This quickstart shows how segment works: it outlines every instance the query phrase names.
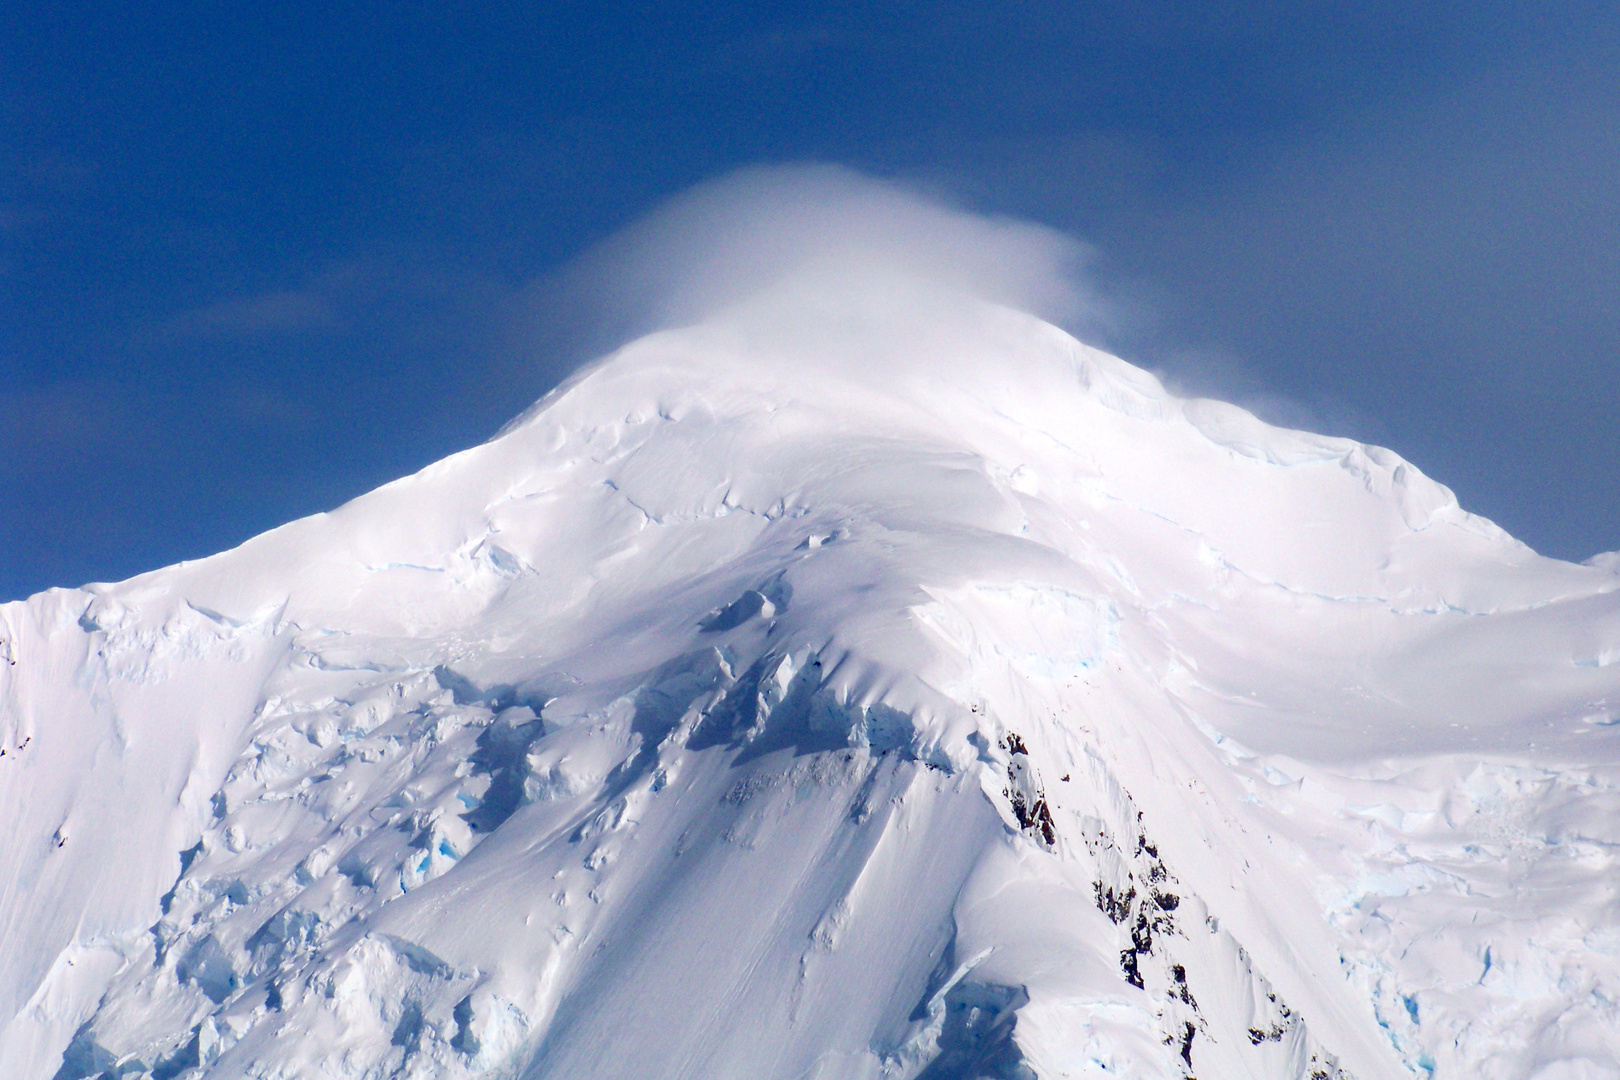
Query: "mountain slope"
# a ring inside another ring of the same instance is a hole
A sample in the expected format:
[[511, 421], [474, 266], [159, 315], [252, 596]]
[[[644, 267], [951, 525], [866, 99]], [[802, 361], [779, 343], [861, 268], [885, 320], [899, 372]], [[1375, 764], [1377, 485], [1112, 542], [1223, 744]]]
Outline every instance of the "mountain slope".
[[1611, 1076], [1620, 1065], [1620, 902], [1613, 883], [1620, 814], [1620, 576], [1537, 557], [1387, 450], [1268, 427], [1231, 405], [1171, 398], [1152, 377], [1015, 311], [955, 298], [898, 304], [856, 289], [812, 303], [767, 296], [704, 326], [646, 337], [571, 380], [491, 441], [347, 504], [204, 561], [0, 607], [0, 815], [14, 824], [0, 859], [0, 1074], [23, 1077], [1167, 1077]]

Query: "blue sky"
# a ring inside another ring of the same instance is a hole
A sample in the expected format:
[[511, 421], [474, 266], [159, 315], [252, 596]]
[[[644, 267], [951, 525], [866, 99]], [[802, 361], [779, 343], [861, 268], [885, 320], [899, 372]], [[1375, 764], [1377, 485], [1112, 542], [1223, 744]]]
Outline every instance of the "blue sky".
[[832, 162], [1061, 230], [1092, 246], [1092, 276], [1117, 313], [1104, 343], [1188, 389], [1236, 399], [1273, 419], [1388, 444], [1543, 553], [1577, 559], [1620, 546], [1620, 16], [1615, 3], [1424, 5], [1385, 3], [669, 4], [69, 5], [23, 0], [0, 13], [0, 598], [127, 575], [227, 547], [280, 522], [331, 506], [487, 436], [606, 340], [612, 328], [535, 315], [537, 302], [580, 254], [691, 186], [753, 163]]

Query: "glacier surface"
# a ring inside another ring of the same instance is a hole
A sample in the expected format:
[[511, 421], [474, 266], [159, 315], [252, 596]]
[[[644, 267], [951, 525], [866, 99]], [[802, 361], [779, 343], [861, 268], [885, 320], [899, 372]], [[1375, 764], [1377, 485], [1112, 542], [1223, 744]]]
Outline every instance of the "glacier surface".
[[231, 551], [115, 584], [49, 592], [0, 607], [0, 1072], [18, 1078], [905, 1078], [1594, 1078], [1620, 1075], [1620, 566], [1539, 558], [1388, 450], [1268, 426], [1233, 405], [1174, 398], [1152, 376], [1017, 311], [959, 297], [918, 305], [855, 288], [808, 303], [768, 294], [701, 325], [647, 336], [578, 374], [485, 444]]

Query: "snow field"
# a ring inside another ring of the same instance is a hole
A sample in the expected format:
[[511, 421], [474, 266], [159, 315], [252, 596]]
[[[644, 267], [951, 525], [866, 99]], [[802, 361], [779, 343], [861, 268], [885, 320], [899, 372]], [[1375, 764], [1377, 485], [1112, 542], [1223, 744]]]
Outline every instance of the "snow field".
[[1151, 377], [1028, 316], [965, 300], [910, 319], [858, 294], [807, 306], [767, 295], [708, 325], [648, 337], [574, 378], [486, 445], [205, 561], [0, 607], [0, 810], [16, 838], [0, 852], [0, 1074], [27, 1078], [376, 1077], [1189, 1078], [1598, 1077], [1620, 1069], [1620, 913], [1616, 882], [1620, 584], [1612, 559], [1578, 567], [1536, 557], [1389, 451], [1267, 426], [1230, 405], [1175, 400]]

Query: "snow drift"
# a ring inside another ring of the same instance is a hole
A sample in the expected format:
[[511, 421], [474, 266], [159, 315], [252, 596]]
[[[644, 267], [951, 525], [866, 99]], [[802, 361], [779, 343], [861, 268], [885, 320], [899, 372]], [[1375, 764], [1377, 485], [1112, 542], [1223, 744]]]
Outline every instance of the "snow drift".
[[1275, 428], [1228, 404], [1172, 398], [1154, 378], [1030, 315], [904, 274], [784, 274], [745, 302], [634, 342], [559, 388], [489, 443], [223, 554], [110, 585], [52, 591], [0, 609], [0, 1075], [35, 1080], [131, 1077], [1183, 1078], [1599, 1077], [1620, 1071], [1620, 580], [1615, 563], [1576, 566], [1537, 557], [1388, 450]]

